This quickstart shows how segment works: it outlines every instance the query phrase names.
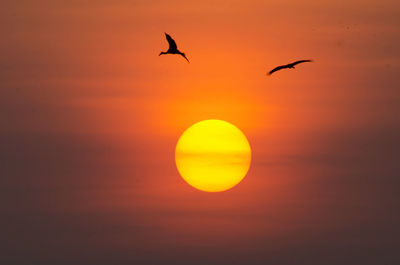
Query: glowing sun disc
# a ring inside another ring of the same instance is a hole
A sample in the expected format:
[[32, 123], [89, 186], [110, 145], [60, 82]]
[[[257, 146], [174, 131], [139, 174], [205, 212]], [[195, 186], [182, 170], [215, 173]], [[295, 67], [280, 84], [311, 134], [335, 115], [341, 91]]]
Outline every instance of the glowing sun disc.
[[184, 180], [190, 185], [197, 189], [208, 192], [218, 192], [227, 190], [237, 185], [246, 175], [249, 169], [251, 160], [251, 149], [248, 141], [245, 135], [235, 126], [225, 121], [219, 120], [204, 120], [193, 125], [184, 131], [177, 143], [175, 153], [175, 160], [178, 171]]

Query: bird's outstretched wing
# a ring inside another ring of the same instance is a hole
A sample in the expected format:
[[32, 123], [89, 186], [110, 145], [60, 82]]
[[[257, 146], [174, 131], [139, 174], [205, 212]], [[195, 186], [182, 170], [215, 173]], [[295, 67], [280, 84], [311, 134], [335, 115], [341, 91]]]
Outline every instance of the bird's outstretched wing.
[[169, 50], [177, 50], [177, 46], [176, 43], [169, 34], [165, 33], [166, 38], [169, 44]]
[[281, 70], [282, 69], [287, 68], [287, 65], [281, 65], [283, 66], [279, 66], [275, 68], [268, 72], [268, 75], [270, 75], [277, 71]]
[[312, 60], [301, 60], [294, 62], [290, 65], [294, 66], [298, 64], [308, 62], [312, 62]]
[[186, 59], [189, 64], [190, 62], [187, 58], [184, 53], [180, 54]]

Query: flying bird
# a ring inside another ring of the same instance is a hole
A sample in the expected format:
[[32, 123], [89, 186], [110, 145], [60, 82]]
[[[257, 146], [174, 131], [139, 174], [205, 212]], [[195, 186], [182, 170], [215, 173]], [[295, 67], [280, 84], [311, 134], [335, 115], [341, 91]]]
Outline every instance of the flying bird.
[[176, 43], [169, 34], [165, 33], [166, 38], [169, 44], [169, 49], [165, 52], [160, 52], [159, 56], [165, 54], [178, 54], [184, 57], [188, 62], [189, 64], [189, 61], [185, 55], [185, 53], [179, 51]]
[[282, 70], [280, 69], [293, 68], [291, 69], [295, 68], [294, 66], [298, 64], [308, 62], [312, 62], [312, 60], [300, 60], [286, 65], [282, 65], [275, 68], [268, 72], [268, 75], [270, 75], [277, 71]]

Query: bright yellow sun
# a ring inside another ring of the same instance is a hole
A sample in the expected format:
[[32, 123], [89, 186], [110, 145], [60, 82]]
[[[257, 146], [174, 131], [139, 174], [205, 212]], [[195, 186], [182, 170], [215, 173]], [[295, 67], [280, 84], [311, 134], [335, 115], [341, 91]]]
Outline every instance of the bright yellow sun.
[[246, 137], [237, 127], [225, 121], [219, 120], [204, 120], [193, 125], [184, 132], [178, 141], [175, 153], [175, 157], [177, 168], [180, 174], [187, 183], [199, 190], [210, 192], [218, 192], [227, 190], [238, 184], [246, 175], [250, 166], [251, 158], [251, 149]]

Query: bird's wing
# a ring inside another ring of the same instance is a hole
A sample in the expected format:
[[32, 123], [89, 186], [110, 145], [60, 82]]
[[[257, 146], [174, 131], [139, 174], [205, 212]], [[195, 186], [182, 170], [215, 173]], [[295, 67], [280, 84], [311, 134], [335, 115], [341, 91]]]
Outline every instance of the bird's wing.
[[288, 67], [286, 66], [288, 65], [283, 65], [279, 66], [275, 68], [268, 72], [268, 75], [270, 75], [275, 72]]
[[169, 50], [177, 50], [177, 46], [176, 43], [169, 34], [165, 33], [167, 41], [168, 41], [169, 45]]
[[185, 55], [185, 54], [182, 53], [181, 55], [186, 59], [189, 64], [190, 62]]
[[308, 62], [312, 62], [312, 60], [301, 60], [294, 62], [290, 65], [294, 66], [298, 64]]

